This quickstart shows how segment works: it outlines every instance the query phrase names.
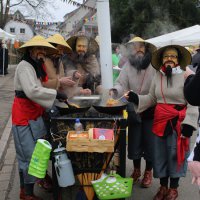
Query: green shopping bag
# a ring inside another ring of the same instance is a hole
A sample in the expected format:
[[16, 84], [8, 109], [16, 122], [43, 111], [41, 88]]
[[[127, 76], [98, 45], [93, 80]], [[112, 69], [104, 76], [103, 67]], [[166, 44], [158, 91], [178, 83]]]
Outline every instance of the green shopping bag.
[[109, 174], [109, 175], [105, 177], [102, 181], [94, 181], [92, 184], [96, 194], [97, 194], [97, 197], [101, 200], [105, 200], [122, 198], [126, 198], [131, 196], [132, 192], [133, 179], [131, 178], [122, 178], [120, 175], [116, 174]]
[[47, 141], [43, 139], [38, 139], [33, 153], [32, 156], [29, 166], [28, 174], [29, 174], [38, 178], [44, 178], [46, 174], [46, 171], [48, 167], [48, 162], [50, 157], [50, 153], [52, 148], [50, 143]]

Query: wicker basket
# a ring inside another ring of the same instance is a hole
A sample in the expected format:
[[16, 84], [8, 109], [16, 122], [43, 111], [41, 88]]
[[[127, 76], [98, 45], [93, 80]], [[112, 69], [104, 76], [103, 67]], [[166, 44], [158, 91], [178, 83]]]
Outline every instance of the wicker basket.
[[126, 198], [131, 196], [132, 192], [133, 179], [131, 178], [122, 178], [120, 175], [116, 174], [110, 174], [102, 180], [97, 181], [93, 181], [92, 184], [97, 195], [98, 199], [103, 200], [117, 199], [122, 198]]
[[[86, 137], [79, 137], [77, 134], [77, 137], [75, 131], [69, 131], [67, 135], [67, 137], [66, 150], [70, 152], [97, 152], [101, 153], [108, 152], [114, 152], [114, 136], [112, 140], [105, 140], [93, 139], [93, 129], [91, 129], [87, 132], [88, 131], [83, 131], [82, 134]], [[88, 134], [88, 137], [85, 135]]]

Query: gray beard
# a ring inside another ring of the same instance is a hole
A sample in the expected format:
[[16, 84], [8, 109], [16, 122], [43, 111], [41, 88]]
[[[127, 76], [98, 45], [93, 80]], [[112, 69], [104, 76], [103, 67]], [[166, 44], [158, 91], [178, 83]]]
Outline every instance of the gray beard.
[[151, 60], [151, 54], [148, 52], [146, 52], [144, 56], [133, 55], [129, 55], [129, 57], [128, 58], [131, 65], [133, 67], [139, 72], [142, 70], [146, 69], [149, 65]]

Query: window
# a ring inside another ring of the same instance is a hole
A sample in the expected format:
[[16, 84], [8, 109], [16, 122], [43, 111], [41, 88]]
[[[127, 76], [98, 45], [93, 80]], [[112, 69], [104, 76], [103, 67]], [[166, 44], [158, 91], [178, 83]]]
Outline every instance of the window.
[[10, 28], [10, 33], [15, 33], [15, 28]]
[[24, 33], [23, 34], [25, 33], [25, 29], [24, 28], [20, 28], [20, 33]]

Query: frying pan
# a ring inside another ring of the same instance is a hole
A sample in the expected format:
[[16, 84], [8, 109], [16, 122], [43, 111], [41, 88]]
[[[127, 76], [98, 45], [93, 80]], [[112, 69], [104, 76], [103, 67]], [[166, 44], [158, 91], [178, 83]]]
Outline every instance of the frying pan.
[[93, 96], [82, 96], [82, 97], [77, 96], [69, 99], [68, 100], [69, 105], [71, 103], [73, 104], [71, 105], [75, 104], [79, 106], [79, 108], [73, 107], [75, 106], [68, 106], [67, 103], [63, 102], [56, 101], [55, 105], [58, 109], [61, 115], [69, 114], [78, 113], [86, 112], [91, 106], [93, 102], [97, 101], [98, 97], [97, 96], [91, 97]]
[[62, 102], [56, 102], [55, 105], [59, 111], [61, 115], [69, 114], [78, 113], [86, 112], [90, 107], [92, 106], [88, 104], [88, 103], [84, 101], [82, 102], [69, 99], [68, 102], [70, 103], [68, 104], [73, 103], [79, 106], [79, 108], [73, 107], [68, 107], [68, 105], [66, 103]]
[[112, 115], [121, 114], [122, 114], [122, 112], [126, 107], [127, 103], [125, 103], [119, 102], [119, 103], [112, 106], [107, 106], [106, 104], [107, 100], [100, 100], [100, 101], [95, 103], [92, 105], [98, 112]]

